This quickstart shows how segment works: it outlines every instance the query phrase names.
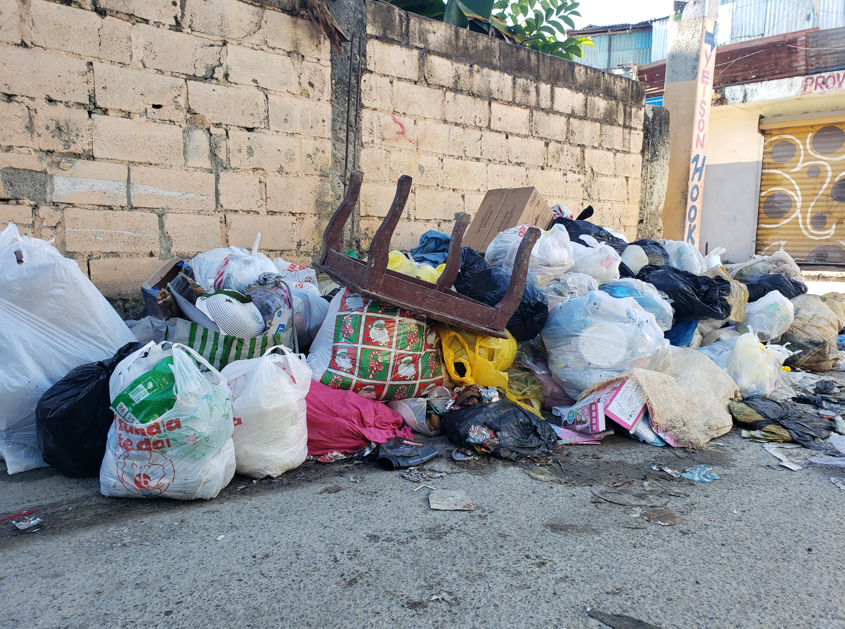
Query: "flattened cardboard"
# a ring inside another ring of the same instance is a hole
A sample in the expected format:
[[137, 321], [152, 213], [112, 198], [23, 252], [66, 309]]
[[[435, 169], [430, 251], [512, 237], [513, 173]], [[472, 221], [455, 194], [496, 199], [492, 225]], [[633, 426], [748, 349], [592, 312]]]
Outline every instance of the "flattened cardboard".
[[465, 235], [463, 245], [483, 253], [489, 244], [499, 232], [523, 224], [535, 225], [543, 229], [547, 229], [555, 216], [536, 188], [527, 187], [525, 188], [499, 189], [489, 190]]

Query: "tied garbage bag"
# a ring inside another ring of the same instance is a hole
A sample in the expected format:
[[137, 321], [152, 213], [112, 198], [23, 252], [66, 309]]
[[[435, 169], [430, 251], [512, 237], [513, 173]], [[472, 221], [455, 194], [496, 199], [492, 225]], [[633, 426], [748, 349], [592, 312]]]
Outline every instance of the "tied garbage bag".
[[[549, 231], [541, 230], [541, 235], [534, 246], [529, 257], [528, 280], [536, 286], [543, 286], [570, 269], [574, 263], [572, 250], [568, 234], [562, 226], [554, 225]], [[501, 266], [508, 274], [512, 274], [517, 251], [524, 235], [530, 226], [521, 225], [499, 233], [489, 245], [485, 254], [485, 260], [491, 266]]]
[[610, 282], [602, 285], [600, 290], [614, 297], [619, 298], [631, 297], [645, 310], [653, 314], [660, 328], [665, 331], [672, 328], [673, 310], [668, 301], [651, 285], [636, 279], [624, 278], [614, 282]]
[[105, 450], [107, 436], [115, 415], [110, 408], [109, 378], [119, 362], [138, 349], [138, 343], [128, 343], [109, 359], [76, 367], [46, 392], [36, 407], [36, 428], [39, 448], [43, 455], [44, 462], [60, 471], [66, 477], [98, 477]]
[[257, 280], [262, 273], [277, 273], [277, 268], [267, 256], [258, 252], [258, 246], [261, 234], [258, 233], [252, 251], [242, 248], [234, 247], [214, 249], [197, 255], [191, 260], [190, 265], [194, 273], [195, 280], [209, 293], [220, 289], [233, 290], [245, 295], [247, 286]]
[[748, 288], [748, 302], [755, 302], [773, 291], [777, 291], [787, 299], [791, 299], [807, 292], [807, 285], [802, 282], [791, 279], [784, 272], [771, 274], [754, 274], [743, 277], [740, 281]]
[[764, 346], [752, 332], [740, 336], [735, 341], [726, 362], [724, 369], [736, 383], [743, 397], [758, 396], [767, 396], [776, 389], [778, 376], [785, 360], [791, 353], [785, 348], [775, 345]]
[[540, 392], [543, 399], [543, 409], [549, 411], [556, 406], [572, 406], [574, 402], [558, 383], [554, 379], [548, 364], [545, 351], [541, 344], [535, 339], [520, 345], [513, 362], [513, 366], [529, 370], [540, 384]]
[[111, 358], [125, 344], [136, 339], [112, 307], [83, 273], [75, 261], [65, 258], [50, 244], [42, 240], [19, 235], [13, 223], [0, 233], [0, 243], [6, 243], [0, 250], [0, 353], [2, 360], [0, 371], [0, 458], [5, 459], [7, 472], [13, 474], [45, 466], [36, 436], [36, 407], [41, 397], [75, 367]]
[[332, 300], [326, 318], [315, 338], [308, 357], [308, 364], [313, 372], [313, 379], [335, 389], [351, 390], [369, 399], [386, 401], [422, 396], [442, 382], [437, 330], [421, 316], [390, 305], [366, 298], [350, 289], [342, 289]]
[[709, 344], [705, 347], [701, 347], [697, 351], [711, 359], [722, 370], [727, 371], [727, 361], [734, 346], [741, 334], [737, 333], [735, 336]]
[[[168, 350], [151, 342], [120, 362], [110, 379], [109, 385], [114, 421], [109, 432], [100, 474], [100, 487], [102, 495], [114, 497], [171, 498], [185, 500], [214, 498], [229, 483], [235, 472], [235, 450], [231, 437], [234, 428], [232, 409], [225, 378], [196, 352], [180, 344], [173, 344]], [[207, 368], [203, 373], [197, 364]]]
[[470, 278], [475, 274], [489, 268], [489, 266], [482, 255], [470, 247], [463, 247], [461, 251], [461, 260], [458, 274], [454, 283], [453, 287], [455, 291], [461, 294], [466, 295], [469, 290], [470, 283]]
[[618, 280], [620, 276], [619, 269], [622, 257], [613, 248], [606, 244], [600, 243], [590, 236], [581, 236], [582, 241], [587, 245], [581, 245], [576, 242], [571, 243], [575, 262], [572, 268], [573, 272], [587, 274], [594, 278], [599, 285]]
[[287, 261], [282, 258], [274, 258], [273, 263], [277, 270], [278, 274], [282, 275], [286, 282], [293, 286], [297, 284], [310, 284], [318, 288], [318, 282], [316, 273], [314, 270], [299, 264]]
[[[506, 325], [507, 330], [512, 333], [518, 342], [529, 340], [539, 334], [546, 322], [548, 315], [548, 307], [545, 295], [530, 282], [526, 282], [524, 293], [520, 304]], [[511, 275], [502, 268], [498, 267], [491, 267], [473, 274], [469, 279], [467, 290], [464, 294], [470, 298], [490, 306], [496, 306], [504, 296], [510, 283]]]
[[[237, 473], [256, 478], [275, 477], [302, 464], [308, 456], [307, 413], [305, 399], [311, 385], [311, 371], [302, 355], [295, 354], [283, 346], [276, 346], [268, 350], [263, 357], [249, 360], [242, 360], [229, 364], [221, 373], [226, 378], [234, 413], [234, 427], [233, 438]], [[271, 354], [276, 349], [282, 350], [283, 354]]]
[[542, 333], [542, 338], [547, 350], [549, 366], [554, 376], [570, 397], [576, 400], [580, 393], [598, 382], [614, 378], [631, 368], [662, 369], [669, 354], [669, 343], [652, 315], [643, 310], [632, 298], [617, 299], [602, 292], [591, 292], [584, 296], [560, 303], [553, 311]]
[[769, 256], [764, 256], [756, 255], [746, 262], [734, 264], [727, 267], [729, 274], [736, 279], [740, 280], [750, 275], [759, 274], [770, 274], [784, 272], [791, 279], [803, 282], [803, 278], [800, 269], [791, 256], [782, 249]]
[[[546, 421], [506, 399], [486, 404], [481, 403], [448, 412], [443, 415], [443, 428], [450, 441], [460, 447], [482, 446], [484, 452], [492, 452], [506, 459], [514, 458], [514, 453], [526, 456], [536, 456], [553, 450], [557, 443], [557, 437], [554, 431]], [[476, 431], [489, 437], [485, 442], [479, 442], [475, 436]]]
[[567, 232], [572, 243], [583, 243], [582, 236], [587, 236], [599, 242], [607, 244], [621, 254], [629, 243], [615, 235], [608, 230], [586, 220], [575, 220], [563, 218], [556, 218], [552, 223], [563, 225]]
[[700, 320], [714, 319], [725, 320], [731, 315], [731, 307], [728, 298], [731, 293], [731, 283], [720, 277], [709, 277], [696, 275], [667, 265], [659, 266], [648, 265], [642, 268], [636, 278], [652, 285], [661, 293], [666, 294], [672, 306], [676, 317]]
[[789, 329], [794, 320], [794, 307], [791, 301], [776, 291], [769, 293], [760, 299], [749, 304], [746, 310], [744, 325], [749, 328], [754, 330], [761, 341], [767, 341], [778, 338]]
[[669, 256], [669, 263], [672, 267], [695, 274], [703, 273], [708, 269], [703, 256], [696, 247], [686, 242], [663, 239], [660, 241]]
[[829, 371], [841, 357], [837, 345], [837, 337], [840, 329], [841, 321], [834, 311], [827, 305], [827, 299], [816, 295], [805, 294], [791, 299], [794, 309], [794, 321], [787, 331], [780, 337], [780, 343], [796, 353], [789, 357], [785, 363], [789, 367], [803, 369], [809, 371]]
[[575, 297], [579, 297], [584, 295], [591, 291], [595, 291], [599, 289], [598, 284], [594, 278], [584, 273], [573, 273], [569, 272], [562, 275], [540, 288], [548, 300], [549, 310], [561, 302]]

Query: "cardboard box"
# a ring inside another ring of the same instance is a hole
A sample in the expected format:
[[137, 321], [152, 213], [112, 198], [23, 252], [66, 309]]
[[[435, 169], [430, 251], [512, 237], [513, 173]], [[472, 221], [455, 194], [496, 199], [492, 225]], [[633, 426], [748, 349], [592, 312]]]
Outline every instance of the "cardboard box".
[[523, 224], [533, 225], [547, 230], [555, 216], [536, 188], [528, 188], [496, 189], [488, 191], [471, 224], [465, 233], [462, 244], [482, 253], [499, 232]]
[[604, 412], [606, 416], [630, 431], [644, 415], [646, 411], [647, 400], [644, 392], [638, 383], [632, 378], [628, 377], [616, 383], [604, 396]]
[[604, 431], [606, 426], [603, 397], [604, 393], [601, 389], [586, 396], [570, 407], [553, 407], [553, 413], [561, 417], [563, 427], [580, 432], [594, 434]]
[[164, 288], [179, 275], [183, 265], [178, 263], [184, 262], [181, 258], [175, 257], [163, 264], [141, 287], [142, 297], [149, 315], [154, 318], [162, 320], [166, 318], [163, 312], [156, 302], [156, 296], [159, 289]]

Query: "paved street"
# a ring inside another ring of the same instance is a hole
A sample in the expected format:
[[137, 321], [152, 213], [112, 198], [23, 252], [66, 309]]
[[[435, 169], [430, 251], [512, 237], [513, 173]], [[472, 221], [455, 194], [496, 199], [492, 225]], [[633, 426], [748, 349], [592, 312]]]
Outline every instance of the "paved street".
[[[465, 490], [477, 506], [474, 512], [439, 512], [428, 509], [428, 489], [368, 464], [310, 465], [273, 480], [252, 481], [237, 476], [217, 499], [206, 502], [120, 500], [101, 497], [96, 479], [67, 479], [48, 469], [0, 478], [0, 517], [35, 508], [45, 527], [34, 534], [17, 533], [9, 520], [0, 524], [0, 626], [9, 628], [64, 627], [528, 627], [605, 628], [584, 613], [588, 609], [630, 616], [663, 628], [719, 627], [836, 628], [845, 626], [842, 517], [845, 493], [828, 480], [836, 474], [815, 467], [796, 472], [774, 467], [778, 462], [757, 443], [743, 441], [735, 430], [699, 452], [672, 451], [611, 436], [600, 446], [560, 446], [544, 465], [552, 482], [535, 481], [520, 465], [493, 460], [459, 466], [450, 457], [437, 459], [427, 467], [449, 473], [428, 485]], [[615, 483], [617, 491], [642, 490], [645, 480], [651, 494], [668, 498], [667, 508], [685, 520], [672, 527], [646, 521], [640, 508], [610, 504], [590, 493], [594, 483]], [[710, 484], [674, 479], [650, 468], [654, 463], [680, 470], [695, 464], [710, 464], [722, 478]], [[446, 439], [433, 440], [445, 455], [452, 450]]]

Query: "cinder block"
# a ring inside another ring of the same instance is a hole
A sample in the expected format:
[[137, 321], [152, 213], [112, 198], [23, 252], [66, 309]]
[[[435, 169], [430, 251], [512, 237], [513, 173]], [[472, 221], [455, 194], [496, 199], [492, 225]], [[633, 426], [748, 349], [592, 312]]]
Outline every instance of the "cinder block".
[[223, 246], [221, 217], [217, 215], [198, 215], [170, 213], [165, 215], [164, 224], [165, 233], [170, 243], [170, 254], [187, 257], [192, 256], [200, 252]]
[[541, 166], [545, 165], [546, 159], [546, 144], [544, 140], [538, 139], [530, 139], [510, 136], [508, 140], [508, 161], [515, 164], [528, 164], [537, 166]]
[[454, 150], [454, 154], [461, 155], [471, 158], [480, 159], [482, 155], [482, 130], [469, 128], [453, 127], [451, 134], [451, 145]]
[[367, 42], [367, 67], [370, 71], [383, 75], [400, 78], [412, 81], [417, 81], [419, 77], [420, 55], [418, 49], [372, 39]]
[[71, 162], [63, 160], [58, 168], [53, 173], [52, 184], [52, 198], [53, 202], [86, 205], [127, 206], [127, 185], [128, 169], [127, 165], [82, 160]]
[[230, 87], [194, 81], [188, 81], [188, 103], [191, 110], [204, 116], [211, 122], [251, 128], [266, 127], [266, 97], [259, 89], [240, 87]]
[[409, 12], [408, 17], [408, 38], [410, 45], [427, 50], [441, 53], [452, 56], [456, 51], [456, 27], [441, 21], [426, 18]]
[[628, 178], [627, 183], [628, 187], [627, 202], [639, 205], [641, 197], [641, 178], [639, 176]]
[[381, 143], [389, 148], [405, 148], [403, 149], [416, 148], [418, 145], [418, 128], [423, 121], [418, 124], [412, 119], [399, 117], [392, 114], [387, 114], [379, 113], [374, 116], [373, 120], [376, 126], [375, 130], [377, 143]]
[[313, 101], [278, 95], [268, 95], [269, 113], [269, 125], [270, 129], [293, 134], [325, 138], [330, 138], [331, 104], [326, 101]]
[[[500, 41], [485, 34], [472, 32], [466, 29], [455, 28], [456, 40], [456, 53], [458, 57], [469, 60], [473, 63], [483, 64], [492, 67], [499, 67], [500, 63], [499, 50], [500, 52]], [[502, 44], [506, 46], [511, 44]]]
[[260, 245], [262, 251], [283, 251], [297, 249], [298, 238], [298, 223], [301, 219], [297, 216], [278, 215], [226, 214], [226, 232], [228, 245], [232, 246], [252, 248], [257, 232], [262, 234]]
[[[389, 182], [388, 158], [389, 152], [380, 147], [368, 146], [361, 150], [358, 166], [358, 168], [364, 172], [367, 181], [385, 183]], [[415, 173], [407, 173], [412, 175]]]
[[476, 191], [480, 191], [486, 189], [487, 177], [487, 165], [482, 162], [454, 159], [443, 159], [442, 169], [443, 175], [443, 187], [449, 189]]
[[640, 130], [643, 128], [644, 122], [644, 107], [640, 106], [624, 105], [624, 125], [630, 128]]
[[16, 44], [20, 43], [21, 39], [20, 20], [20, 13], [17, 0], [0, 0], [0, 41], [9, 42]]
[[74, 53], [87, 57], [99, 57], [99, 31], [103, 20], [94, 12], [41, 0], [30, 0], [29, 7], [30, 41], [34, 46]]
[[568, 141], [572, 144], [582, 145], [590, 147], [598, 145], [600, 136], [600, 123], [596, 122], [570, 118], [569, 123], [570, 132]]
[[425, 78], [428, 83], [431, 84], [464, 91], [469, 91], [471, 84], [471, 68], [469, 64], [459, 62], [451, 59], [430, 54], [426, 54], [424, 63], [425, 67]]
[[295, 173], [300, 170], [300, 162], [298, 154], [297, 140], [291, 137], [275, 135], [252, 133], [233, 129], [229, 131], [229, 158], [231, 167], [237, 169], [260, 169], [268, 171], [281, 171]]
[[[568, 199], [589, 200], [593, 199], [598, 200], [598, 195], [597, 190], [593, 191], [593, 178], [587, 179], [583, 173], [577, 173], [569, 172], [566, 176], [566, 193]], [[568, 203], [575, 214], [582, 208], [574, 209], [581, 204], [580, 201], [572, 204]]]
[[521, 166], [509, 166], [494, 164], [488, 164], [488, 189], [508, 187], [522, 187], [526, 186], [526, 169]]
[[415, 187], [421, 186], [435, 188], [441, 185], [442, 162], [440, 156], [425, 155], [415, 152], [410, 153], [402, 151], [390, 151], [387, 164], [388, 172], [387, 182], [395, 185], [401, 175], [408, 175], [412, 176]]
[[369, 36], [401, 42], [404, 42], [405, 30], [405, 22], [409, 14], [395, 6], [380, 2], [367, 1], [366, 6], [366, 32]]
[[315, 177], [288, 177], [268, 176], [266, 181], [267, 189], [267, 209], [269, 213], [318, 214], [328, 214], [334, 210], [331, 188], [328, 179]]
[[552, 106], [555, 111], [566, 114], [572, 114], [580, 116], [586, 115], [586, 95], [561, 87], [554, 87], [553, 94], [553, 101]]
[[38, 105], [35, 111], [35, 134], [37, 145], [41, 150], [74, 153], [83, 153], [91, 151], [91, 123], [88, 112], [83, 109], [75, 109], [56, 104], [52, 106], [46, 105]]
[[164, 260], [154, 257], [139, 257], [131, 258], [122, 257], [118, 258], [111, 258], [93, 259], [86, 262], [91, 276], [91, 280], [103, 295], [110, 298], [117, 298], [130, 299], [139, 297], [139, 286], [143, 283], [164, 264]]
[[445, 120], [450, 123], [472, 126], [483, 126], [476, 123], [476, 101], [481, 101], [470, 96], [447, 91], [445, 94], [445, 104], [444, 108]]
[[630, 138], [630, 153], [642, 153], [643, 137], [643, 132], [636, 130], [631, 130], [629, 138]]
[[141, 24], [137, 24], [132, 27], [131, 33], [133, 62], [145, 67], [206, 78], [212, 78], [214, 71], [222, 65], [221, 57], [222, 45], [200, 37]]
[[565, 142], [567, 138], [568, 128], [567, 121], [567, 117], [543, 112], [535, 110], [532, 115], [533, 121], [533, 135], [544, 138]]
[[23, 103], [9, 102], [4, 102], [0, 101], [0, 145], [7, 146], [32, 147], [33, 143], [32, 134], [32, 126], [28, 109]]
[[23, 233], [28, 231], [27, 235], [32, 235], [33, 215], [33, 207], [26, 205], [6, 205], [0, 204], [0, 231], [5, 229], [9, 223], [13, 223], [18, 227], [19, 231]]
[[161, 250], [159, 220], [156, 214], [137, 211], [123, 211], [89, 210], [77, 208], [67, 208], [64, 212], [65, 243], [67, 252], [123, 253], [141, 256], [151, 255], [156, 258]]
[[134, 207], [159, 208], [175, 211], [198, 212], [209, 212], [215, 210], [215, 181], [212, 173], [133, 166], [130, 169], [130, 190], [131, 202]]
[[115, 66], [110, 64], [94, 63], [94, 77], [96, 102], [99, 107], [135, 113], [145, 112], [147, 118], [177, 121], [184, 121], [186, 106], [186, 87], [183, 79]]
[[330, 66], [315, 62], [303, 61], [300, 68], [300, 94], [312, 99], [330, 100], [331, 96], [331, 70]]
[[299, 76], [290, 57], [285, 54], [272, 53], [229, 44], [227, 48], [227, 64], [228, 72], [227, 77], [230, 82], [250, 86], [257, 86], [272, 90], [299, 94], [300, 90]]
[[132, 25], [128, 22], [111, 17], [106, 17], [103, 22], [99, 32], [100, 38], [99, 53], [98, 55], [100, 59], [125, 64], [129, 64], [132, 56], [131, 29]]
[[524, 135], [530, 135], [529, 120], [529, 109], [502, 104], [494, 102], [491, 105], [491, 129]]
[[598, 177], [596, 180], [598, 194], [598, 198], [603, 201], [608, 201], [625, 202], [627, 199], [627, 186], [624, 178], [602, 177]]
[[621, 126], [623, 123], [623, 110], [620, 102], [611, 100], [592, 95], [589, 95], [587, 103], [587, 114], [588, 118], [604, 123]]
[[549, 205], [553, 205], [565, 197], [565, 176], [562, 172], [553, 169], [527, 168], [527, 186], [536, 187]]
[[[321, 251], [322, 239], [328, 220], [328, 216], [314, 215], [301, 215], [297, 223], [296, 235], [297, 239], [295, 249], [302, 255], [309, 255], [313, 257], [319, 255]], [[291, 256], [286, 256], [289, 260]], [[313, 264], [308, 264], [308, 266], [313, 266]]]
[[483, 131], [482, 134], [482, 157], [488, 161], [504, 162], [508, 162], [508, 137], [504, 134]]
[[295, 17], [281, 12], [268, 10], [264, 12], [266, 42], [269, 47], [300, 54], [307, 58], [314, 58], [329, 62], [331, 57], [331, 46], [326, 36], [321, 32], [308, 20]]
[[263, 11], [258, 7], [234, 0], [185, 0], [184, 7], [184, 19], [186, 24], [192, 31], [222, 38], [231, 41], [247, 39], [260, 31], [262, 25]]
[[606, 124], [601, 126], [600, 133], [600, 145], [604, 148], [618, 150], [625, 150], [628, 148], [624, 144], [623, 128]]
[[491, 98], [510, 103], [513, 99], [513, 76], [481, 65], [474, 65], [472, 69], [472, 77], [471, 90], [474, 95], [484, 98]]
[[612, 152], [588, 148], [585, 148], [585, 168], [595, 174], [610, 175], [614, 175], [614, 155]]
[[181, 129], [174, 125], [143, 122], [127, 119], [93, 115], [93, 150], [95, 158], [134, 162], [143, 162], [176, 166], [183, 165], [183, 142]]
[[615, 164], [614, 175], [622, 177], [640, 177], [642, 172], [642, 158], [641, 154], [637, 154], [617, 153], [615, 157]]
[[535, 78], [514, 77], [514, 104], [533, 108], [537, 106], [537, 84]]
[[361, 103], [363, 107], [388, 111], [393, 111], [392, 100], [392, 86], [390, 78], [371, 74], [365, 74], [361, 80]]
[[550, 142], [548, 148], [548, 156], [547, 163], [550, 168], [566, 171], [580, 171], [582, 167], [581, 151], [582, 149], [565, 144], [553, 142]]
[[189, 124], [184, 130], [185, 150], [185, 166], [193, 168], [211, 169], [211, 161], [211, 152], [210, 135], [207, 129]]
[[420, 118], [437, 119], [443, 119], [444, 103], [444, 90], [413, 84], [398, 80], [393, 82], [393, 101], [396, 112]]
[[0, 60], [0, 92], [10, 94], [27, 96], [40, 99], [47, 98], [58, 101], [64, 101], [88, 104], [88, 69], [85, 61], [67, 56], [38, 50], [13, 47], [4, 47]]
[[307, 175], [314, 175], [331, 176], [330, 170], [331, 160], [331, 144], [329, 140], [320, 138], [300, 138], [298, 141], [300, 149], [302, 172]]
[[220, 204], [224, 210], [255, 212], [262, 214], [266, 213], [266, 207], [263, 199], [261, 182], [258, 174], [224, 171], [219, 173], [218, 186], [218, 193]]
[[455, 154], [451, 146], [450, 137], [453, 127], [438, 122], [430, 121], [419, 121], [417, 125], [418, 145], [420, 150], [440, 154]]
[[[366, 216], [383, 218], [386, 217], [396, 193], [396, 184], [391, 185], [378, 183], [372, 183], [365, 181], [362, 185], [359, 201], [360, 212], [362, 217]], [[405, 208], [403, 214], [403, 218], [411, 220], [410, 206], [410, 199]]]
[[172, 0], [98, 0], [97, 4], [99, 8], [136, 16], [150, 21], [168, 25], [176, 24], [176, 19], [180, 12], [178, 2], [175, 6]]
[[547, 83], [537, 83], [538, 95], [538, 106], [543, 109], [551, 109], [552, 105], [552, 86]]
[[415, 220], [454, 220], [455, 214], [462, 212], [464, 205], [462, 195], [457, 192], [416, 188], [416, 209], [414, 215]]

